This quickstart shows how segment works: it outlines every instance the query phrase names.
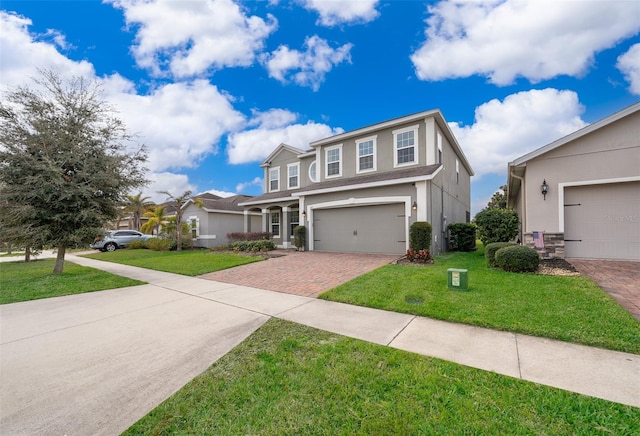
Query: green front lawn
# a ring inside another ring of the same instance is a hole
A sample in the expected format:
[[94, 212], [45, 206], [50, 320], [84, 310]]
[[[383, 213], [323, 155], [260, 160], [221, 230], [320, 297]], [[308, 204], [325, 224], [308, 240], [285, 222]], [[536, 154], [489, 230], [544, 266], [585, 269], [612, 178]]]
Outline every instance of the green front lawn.
[[91, 268], [80, 266], [65, 260], [63, 273], [58, 275], [52, 274], [55, 262], [55, 258], [28, 262], [0, 262], [0, 275], [1, 279], [0, 294], [0, 304], [4, 304], [37, 299], [84, 293], [144, 284], [144, 282], [115, 275]]
[[[449, 253], [436, 257], [434, 265], [423, 266], [405, 265], [387, 265], [322, 294], [319, 298], [479, 326], [640, 354], [640, 323], [588, 278], [511, 273], [487, 268], [482, 249], [471, 253]], [[463, 268], [469, 270], [469, 291], [454, 291], [447, 288], [447, 268]]]
[[361, 341], [273, 318], [246, 340], [127, 430], [124, 434], [239, 435], [381, 435], [438, 434], [531, 434], [543, 435], [606, 434], [640, 434], [640, 409], [585, 396], [452, 363]]
[[94, 259], [118, 263], [161, 271], [191, 276], [196, 276], [262, 260], [262, 257], [254, 257], [232, 254], [212, 252], [208, 250], [170, 251], [155, 251], [142, 249], [129, 250], [125, 249], [109, 252], [90, 254], [83, 256]]

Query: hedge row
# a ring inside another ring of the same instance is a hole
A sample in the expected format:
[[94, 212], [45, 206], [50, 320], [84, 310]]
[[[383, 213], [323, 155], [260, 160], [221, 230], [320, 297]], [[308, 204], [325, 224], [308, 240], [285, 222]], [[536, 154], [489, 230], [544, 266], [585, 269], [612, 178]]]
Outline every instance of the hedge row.
[[229, 250], [238, 251], [244, 251], [257, 252], [274, 250], [276, 247], [273, 241], [266, 239], [261, 240], [243, 241], [236, 241], [230, 242], [227, 246]]

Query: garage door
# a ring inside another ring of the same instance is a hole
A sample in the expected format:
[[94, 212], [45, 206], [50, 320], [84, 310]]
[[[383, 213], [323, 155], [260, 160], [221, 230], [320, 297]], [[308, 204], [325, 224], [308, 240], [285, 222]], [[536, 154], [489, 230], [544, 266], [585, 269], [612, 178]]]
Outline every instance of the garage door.
[[405, 254], [406, 250], [405, 217], [405, 204], [393, 204], [314, 210], [314, 249], [325, 251], [375, 253]]
[[616, 259], [633, 260], [640, 260], [640, 182], [610, 184], [572, 187], [565, 188], [565, 257], [572, 258]]

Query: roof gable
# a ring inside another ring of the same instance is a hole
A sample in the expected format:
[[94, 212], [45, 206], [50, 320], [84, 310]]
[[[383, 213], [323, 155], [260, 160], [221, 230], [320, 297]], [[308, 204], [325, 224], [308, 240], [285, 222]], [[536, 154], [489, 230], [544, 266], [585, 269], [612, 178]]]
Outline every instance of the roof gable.
[[281, 152], [285, 150], [290, 152], [297, 156], [304, 153], [304, 151], [292, 146], [282, 143], [268, 156], [267, 156], [260, 166], [263, 167], [269, 166], [270, 164]]

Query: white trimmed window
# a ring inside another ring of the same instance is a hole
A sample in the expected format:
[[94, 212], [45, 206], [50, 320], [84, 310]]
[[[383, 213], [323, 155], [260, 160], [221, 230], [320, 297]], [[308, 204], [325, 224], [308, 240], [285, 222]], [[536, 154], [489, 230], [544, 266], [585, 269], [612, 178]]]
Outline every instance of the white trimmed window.
[[280, 167], [275, 167], [277, 168], [273, 168], [269, 169], [269, 190], [270, 192], [274, 192], [279, 191]]
[[271, 232], [273, 237], [280, 237], [280, 212], [278, 211], [273, 211], [275, 212], [271, 212]]
[[199, 218], [196, 216], [191, 216], [188, 218], [189, 228], [191, 233], [191, 237], [192, 239], [196, 239], [199, 235]]
[[418, 125], [393, 131], [394, 139], [394, 165], [395, 167], [414, 164], [418, 163], [418, 149], [417, 145], [418, 135]]
[[357, 147], [357, 165], [356, 172], [359, 173], [372, 171], [376, 171], [376, 158], [377, 138], [375, 135], [374, 137], [366, 138], [356, 141]]
[[288, 189], [294, 189], [299, 187], [299, 163], [296, 163], [287, 165], [288, 181]]
[[311, 182], [318, 182], [317, 171], [317, 167], [315, 159], [310, 165], [309, 168], [309, 178]]
[[342, 144], [336, 146], [325, 148], [325, 159], [326, 163], [325, 172], [325, 177], [327, 178], [338, 177], [342, 175]]
[[438, 131], [437, 136], [437, 159], [436, 163], [438, 164], [442, 164], [443, 162], [443, 154], [442, 137], [440, 133]]

